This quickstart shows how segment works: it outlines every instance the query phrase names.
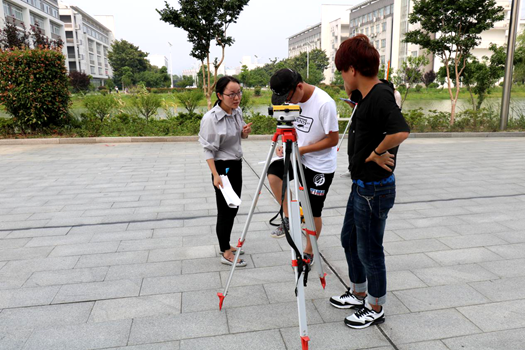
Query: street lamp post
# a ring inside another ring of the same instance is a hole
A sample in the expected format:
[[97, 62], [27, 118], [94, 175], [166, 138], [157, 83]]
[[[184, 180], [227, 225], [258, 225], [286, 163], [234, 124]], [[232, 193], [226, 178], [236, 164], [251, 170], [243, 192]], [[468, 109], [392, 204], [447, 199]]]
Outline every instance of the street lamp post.
[[173, 83], [173, 72], [172, 55], [172, 45], [169, 41], [168, 43], [170, 47], [170, 69], [171, 85], [172, 90], [174, 86]]

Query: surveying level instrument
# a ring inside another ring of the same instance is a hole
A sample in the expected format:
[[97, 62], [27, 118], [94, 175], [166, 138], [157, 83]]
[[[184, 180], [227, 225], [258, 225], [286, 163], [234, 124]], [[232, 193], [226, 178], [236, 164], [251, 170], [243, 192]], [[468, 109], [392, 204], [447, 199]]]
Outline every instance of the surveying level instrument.
[[[310, 239], [314, 255], [318, 259], [314, 265], [324, 290], [326, 283], [326, 273], [324, 273], [317, 243], [315, 224], [307, 191], [303, 167], [297, 143], [297, 135], [293, 122], [300, 116], [301, 108], [297, 105], [283, 105], [269, 107], [269, 114], [277, 120], [277, 125], [261, 176], [251, 205], [245, 225], [238, 243], [234, 261], [237, 262], [247, 234], [255, 208], [263, 186], [272, 157], [274, 153], [280, 136], [283, 144], [284, 169], [283, 189], [281, 199], [283, 204], [286, 199], [289, 215], [289, 223], [290, 231], [283, 225], [287, 240], [291, 247], [292, 263], [296, 281], [296, 287], [295, 292], [297, 301], [300, 336], [303, 350], [307, 350], [309, 341], [307, 325], [304, 289], [307, 283], [308, 275], [310, 271], [310, 260], [305, 260], [303, 256], [303, 248], [301, 222], [301, 209], [304, 217], [305, 227], [305, 232]], [[221, 310], [237, 264], [233, 263], [223, 294], [218, 292], [219, 306]], [[289, 173], [290, 166], [295, 180], [291, 183]], [[280, 213], [283, 219], [282, 205]]]

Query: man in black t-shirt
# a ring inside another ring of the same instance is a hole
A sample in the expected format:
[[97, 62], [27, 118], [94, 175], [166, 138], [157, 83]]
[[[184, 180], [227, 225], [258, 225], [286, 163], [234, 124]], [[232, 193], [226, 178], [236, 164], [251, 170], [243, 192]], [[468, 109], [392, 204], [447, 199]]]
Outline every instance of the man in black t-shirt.
[[342, 75], [347, 93], [360, 97], [350, 128], [348, 143], [349, 168], [353, 184], [347, 206], [341, 234], [341, 240], [347, 259], [351, 288], [343, 295], [330, 298], [330, 303], [336, 308], [357, 308], [356, 312], [345, 318], [345, 324], [352, 328], [365, 328], [385, 321], [383, 306], [386, 300], [386, 273], [383, 240], [387, 215], [395, 200], [395, 178], [393, 173], [396, 165], [396, 157], [399, 146], [409, 135], [410, 130], [395, 101], [393, 85], [378, 79], [379, 55], [366, 36], [360, 34], [344, 41], [340, 46], [335, 57], [335, 65]]

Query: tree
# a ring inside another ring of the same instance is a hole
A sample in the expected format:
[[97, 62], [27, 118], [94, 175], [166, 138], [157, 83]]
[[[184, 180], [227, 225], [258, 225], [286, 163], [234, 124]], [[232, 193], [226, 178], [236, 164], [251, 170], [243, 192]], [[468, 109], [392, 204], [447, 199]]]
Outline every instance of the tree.
[[133, 79], [134, 82], [144, 84], [146, 87], [155, 88], [169, 87], [171, 82], [169, 74], [167, 72], [167, 68], [163, 66], [163, 67], [159, 68], [155, 66], [151, 66], [148, 70], [134, 74]]
[[193, 86], [194, 82], [194, 80], [193, 76], [181, 76], [183, 77], [177, 80], [176, 85], [178, 87], [185, 88], [183, 87]]
[[[211, 109], [211, 96], [217, 80], [217, 73], [224, 60], [226, 46], [231, 46], [235, 40], [232, 37], [225, 35], [231, 23], [236, 23], [240, 13], [249, 0], [179, 0], [180, 9], [173, 8], [165, 1], [165, 8], [157, 12], [161, 15], [161, 20], [186, 31], [188, 35], [188, 41], [192, 43], [193, 47], [190, 55], [200, 61], [203, 67], [206, 60], [206, 71], [202, 71], [203, 88], [208, 104], [208, 109]], [[213, 81], [212, 80], [210, 68], [210, 47], [213, 40], [222, 50], [222, 55], [220, 61], [216, 58], [212, 63], [214, 68]]]
[[5, 20], [5, 25], [4, 29], [0, 29], [0, 49], [3, 50], [13, 49], [17, 48], [22, 50], [30, 47], [29, 41], [30, 35], [26, 32], [26, 28], [23, 22], [22, 24], [23, 28], [22, 32], [18, 29], [14, 19], [9, 20], [9, 18]]
[[404, 95], [402, 99], [401, 106], [402, 107], [406, 99], [409, 92], [410, 88], [414, 87], [423, 80], [423, 74], [421, 70], [423, 66], [427, 65], [429, 62], [428, 58], [424, 55], [420, 56], [410, 56], [405, 60], [403, 62], [400, 69], [397, 71], [397, 75], [394, 79], [394, 84], [397, 86], [403, 85], [405, 87], [404, 91]]
[[[409, 23], [414, 24], [419, 23], [420, 28], [406, 33], [404, 41], [419, 45], [439, 57], [445, 65], [448, 79], [448, 88], [451, 101], [451, 112], [450, 125], [454, 123], [456, 105], [460, 90], [459, 79], [463, 72], [468, 58], [472, 49], [479, 44], [481, 40], [480, 33], [493, 27], [496, 22], [504, 19], [503, 8], [496, 5], [496, 0], [442, 0], [438, 1], [432, 0], [414, 0], [413, 12], [409, 16]], [[453, 95], [450, 77], [450, 62], [452, 62], [456, 78], [456, 90]]]
[[432, 70], [430, 70], [423, 75], [423, 82], [426, 88], [428, 89], [429, 85], [433, 83], [436, 79], [436, 73]]
[[[251, 83], [250, 80], [250, 71], [249, 71], [247, 66], [242, 64], [241, 71], [238, 77], [239, 81], [244, 85], [242, 86], [250, 86], [247, 84]], [[251, 84], [250, 85], [251, 87]]]
[[514, 62], [513, 81], [518, 83], [525, 84], [525, 29], [517, 38], [514, 58]]
[[324, 79], [324, 71], [329, 65], [329, 60], [324, 50], [318, 49], [313, 49], [307, 55], [307, 52], [303, 52], [296, 56], [287, 60], [285, 60], [289, 68], [293, 69], [300, 73], [306, 83], [317, 85]]
[[[132, 44], [125, 40], [117, 40], [111, 45], [111, 49], [108, 54], [108, 59], [113, 71], [113, 80], [118, 86], [123, 84], [122, 79], [127, 73], [126, 86], [135, 83], [134, 79], [128, 75], [133, 75], [150, 69], [150, 64], [146, 59], [148, 53], [141, 51], [138, 46]], [[124, 69], [127, 67], [129, 71]], [[133, 82], [129, 82], [130, 78]]]
[[69, 74], [69, 79], [71, 87], [73, 88], [75, 92], [79, 92], [86, 91], [90, 88], [89, 87], [91, 80], [91, 76], [88, 75], [84, 73], [76, 71], [74, 71]]

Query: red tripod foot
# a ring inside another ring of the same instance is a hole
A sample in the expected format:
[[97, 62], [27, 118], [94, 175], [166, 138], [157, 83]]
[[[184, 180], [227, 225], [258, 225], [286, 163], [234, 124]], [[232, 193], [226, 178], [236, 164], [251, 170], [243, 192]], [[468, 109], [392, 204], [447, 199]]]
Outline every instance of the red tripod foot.
[[219, 305], [220, 310], [222, 310], [222, 307], [225, 296], [224, 297], [223, 293], [217, 293], [218, 296], [220, 300]]
[[323, 287], [324, 290], [326, 286], [326, 281], [325, 276], [326, 278], [327, 273], [324, 273], [324, 276], [320, 278], [322, 287]]
[[308, 343], [310, 339], [308, 336], [303, 336], [302, 338], [301, 336], [302, 350], [308, 350]]

